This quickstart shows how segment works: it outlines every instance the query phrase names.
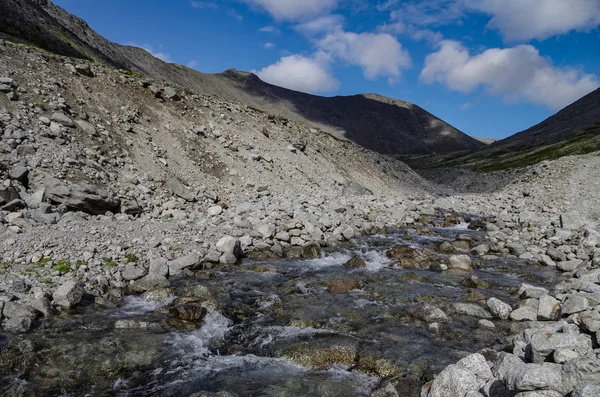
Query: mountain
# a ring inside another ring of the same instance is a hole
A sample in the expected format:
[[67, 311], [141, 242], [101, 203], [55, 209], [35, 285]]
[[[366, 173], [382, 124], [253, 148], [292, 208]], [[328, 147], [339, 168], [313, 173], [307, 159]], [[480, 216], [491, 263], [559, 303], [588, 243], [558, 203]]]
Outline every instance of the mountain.
[[408, 163], [415, 169], [427, 169], [456, 166], [466, 166], [477, 171], [492, 171], [519, 168], [535, 164], [544, 160], [551, 160], [570, 155], [585, 154], [600, 151], [600, 88], [587, 95], [540, 123], [530, 128], [478, 150], [472, 151], [457, 152], [449, 154], [435, 155], [399, 156], [402, 160]]
[[318, 129], [384, 154], [434, 154], [476, 149], [486, 146], [414, 104], [373, 94], [328, 98], [298, 92], [275, 86], [262, 81], [254, 74], [229, 70], [220, 74], [204, 74], [180, 65], [165, 63], [142, 49], [110, 42], [97, 33], [83, 20], [70, 14], [47, 0], [0, 0], [0, 38], [31, 44], [58, 54], [85, 59], [143, 74], [154, 79], [161, 80], [198, 92], [240, 102], [283, 117], [306, 123]]

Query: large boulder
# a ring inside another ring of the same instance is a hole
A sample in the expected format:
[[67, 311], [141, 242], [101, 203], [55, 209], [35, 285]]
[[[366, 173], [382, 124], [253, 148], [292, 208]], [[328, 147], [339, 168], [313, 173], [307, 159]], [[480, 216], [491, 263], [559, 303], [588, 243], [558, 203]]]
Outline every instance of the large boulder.
[[433, 382], [429, 392], [428, 397], [464, 397], [471, 393], [478, 392], [493, 376], [484, 356], [480, 354], [472, 354], [459, 361], [457, 364], [451, 365], [444, 369]]
[[81, 300], [84, 294], [84, 289], [83, 285], [80, 281], [76, 280], [69, 280], [61, 285], [53, 294], [52, 296], [55, 304], [63, 307], [70, 308], [78, 304]]
[[239, 239], [231, 236], [225, 236], [218, 241], [216, 245], [216, 250], [222, 254], [220, 258], [220, 263], [225, 264], [234, 264], [242, 257], [242, 253], [241, 246]]
[[80, 211], [94, 215], [100, 215], [110, 211], [114, 213], [120, 212], [120, 199], [114, 197], [104, 190], [88, 184], [80, 185], [68, 185], [57, 179], [51, 178], [45, 182], [46, 189], [45, 196], [51, 203], [65, 206], [69, 210], [76, 211]]

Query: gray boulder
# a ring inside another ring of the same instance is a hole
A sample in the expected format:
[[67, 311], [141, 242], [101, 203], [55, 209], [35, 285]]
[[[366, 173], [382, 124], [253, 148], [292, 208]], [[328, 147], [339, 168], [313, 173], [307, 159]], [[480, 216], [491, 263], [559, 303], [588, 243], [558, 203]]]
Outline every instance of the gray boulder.
[[588, 299], [582, 296], [578, 295], [572, 295], [563, 303], [562, 308], [562, 314], [565, 315], [582, 312], [589, 308], [589, 303]]
[[193, 268], [201, 263], [201, 257], [196, 251], [187, 255], [178, 258], [172, 261], [168, 262], [169, 275], [173, 276], [181, 274], [184, 269]]
[[149, 271], [142, 266], [135, 265], [137, 264], [130, 263], [126, 265], [124, 270], [121, 273], [123, 279], [127, 281], [137, 280], [145, 276]]
[[513, 310], [511, 306], [504, 302], [496, 298], [490, 298], [487, 302], [488, 307], [495, 317], [502, 319], [508, 319], [510, 315]]
[[492, 318], [492, 315], [484, 308], [476, 304], [470, 303], [454, 303], [453, 306], [457, 313], [469, 316], [477, 317], [481, 318], [488, 319]]
[[572, 391], [587, 385], [600, 386], [600, 359], [591, 353], [588, 356], [569, 361], [563, 366], [562, 375], [563, 382], [567, 391]]
[[541, 389], [559, 391], [564, 389], [561, 378], [562, 370], [562, 365], [551, 363], [544, 363], [542, 364], [529, 364], [521, 365], [517, 370], [513, 370], [507, 373], [505, 381], [509, 390], [516, 391], [533, 391]]
[[581, 387], [572, 392], [571, 397], [596, 397], [600, 396], [600, 385], [587, 385], [582, 387]]
[[63, 307], [70, 308], [78, 304], [81, 300], [84, 294], [84, 289], [83, 285], [80, 281], [74, 280], [69, 280], [61, 285], [54, 292], [52, 296], [54, 303], [55, 304]]
[[29, 169], [23, 166], [20, 166], [20, 165], [13, 168], [9, 171], [9, 177], [14, 180], [20, 181], [23, 185], [27, 185], [27, 182], [29, 173]]
[[590, 338], [582, 334], [574, 333], [558, 333], [538, 332], [531, 336], [530, 349], [531, 361], [535, 363], [543, 363], [556, 351], [560, 349], [562, 350], [567, 349], [577, 352], [580, 357], [592, 351], [592, 343]]
[[225, 264], [235, 264], [242, 257], [242, 253], [241, 246], [239, 239], [229, 236], [225, 236], [218, 241], [216, 245], [216, 250], [222, 254], [220, 258], [220, 263]]
[[52, 116], [52, 120], [59, 124], [60, 124], [66, 127], [73, 128], [75, 127], [75, 124], [72, 119], [71, 120], [68, 116], [61, 112], [54, 112]]
[[174, 194], [179, 197], [180, 197], [189, 202], [192, 202], [196, 200], [195, 194], [178, 178], [172, 175], [168, 175], [166, 182], [166, 187]]
[[90, 65], [86, 63], [81, 63], [83, 64], [79, 64], [75, 65], [75, 69], [78, 74], [83, 75], [89, 77], [94, 77], [94, 73]]
[[580, 216], [577, 212], [571, 212], [567, 213], [560, 214], [560, 220], [561, 228], [568, 229], [580, 229], [584, 224]]
[[37, 314], [35, 310], [29, 306], [18, 302], [10, 301], [4, 303], [2, 310], [2, 314], [5, 318], [3, 324], [3, 328], [10, 332], [25, 332], [31, 329], [33, 322], [37, 316]]
[[547, 321], [551, 321], [558, 320], [560, 316], [561, 309], [560, 302], [556, 299], [549, 295], [544, 295], [539, 299], [538, 314], [538, 320]]
[[457, 364], [451, 365], [445, 368], [432, 383], [428, 397], [450, 397], [448, 396], [464, 397], [473, 392], [478, 392], [493, 376], [485, 358], [480, 354], [472, 354], [459, 361]]
[[68, 210], [75, 211], [80, 211], [94, 215], [104, 214], [108, 211], [115, 213], [120, 212], [120, 200], [112, 196], [106, 191], [91, 185], [68, 185], [56, 179], [52, 178], [47, 180], [45, 185], [46, 189], [45, 196], [51, 203], [64, 205]]
[[449, 269], [454, 269], [468, 271], [472, 271], [472, 262], [471, 258], [467, 255], [454, 255], [449, 258]]

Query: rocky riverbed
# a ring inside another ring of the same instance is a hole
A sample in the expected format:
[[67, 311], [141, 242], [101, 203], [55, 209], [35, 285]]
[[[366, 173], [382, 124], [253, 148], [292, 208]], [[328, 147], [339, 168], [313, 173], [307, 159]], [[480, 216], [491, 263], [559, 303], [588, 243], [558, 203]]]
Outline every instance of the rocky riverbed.
[[475, 350], [501, 347], [512, 325], [507, 316], [517, 317], [516, 311], [499, 317], [496, 302], [518, 303], [515, 291], [543, 291], [562, 278], [555, 269], [529, 264], [526, 260], [493, 255], [477, 256], [468, 253], [472, 245], [480, 253], [486, 243], [485, 233], [468, 230], [465, 224], [449, 228], [431, 228], [402, 230], [357, 240], [358, 245], [324, 252], [316, 259], [293, 259], [247, 260], [235, 268], [197, 271], [193, 276], [174, 280], [169, 288], [157, 289], [138, 295], [127, 295], [117, 307], [93, 308], [83, 300], [72, 312], [46, 319], [28, 335], [5, 337], [2, 357], [7, 395], [55, 394], [82, 395], [191, 395], [201, 390], [208, 392], [226, 391], [235, 396], [268, 395], [372, 395], [388, 379], [401, 379], [398, 385], [408, 393], [418, 393], [422, 383], [449, 364]]

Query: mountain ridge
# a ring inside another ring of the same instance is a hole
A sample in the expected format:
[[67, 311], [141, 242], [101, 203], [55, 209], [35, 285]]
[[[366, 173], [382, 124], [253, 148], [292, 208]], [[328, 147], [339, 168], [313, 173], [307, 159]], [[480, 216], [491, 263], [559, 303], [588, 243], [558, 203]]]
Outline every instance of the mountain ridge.
[[47, 0], [0, 0], [0, 37], [20, 40], [63, 55], [81, 58], [140, 73], [157, 80], [163, 80], [204, 94], [221, 96], [225, 99], [239, 101], [249, 106], [259, 106], [261, 110], [308, 123], [321, 130], [341, 138], [348, 139], [365, 147], [386, 154], [426, 154], [447, 153], [459, 150], [472, 150], [483, 147], [481, 143], [416, 105], [403, 101], [372, 94], [362, 94], [346, 97], [322, 97], [293, 91], [264, 82], [252, 73], [235, 71], [231, 69], [219, 74], [204, 74], [181, 65], [163, 62], [141, 48], [120, 45], [109, 41], [96, 32], [82, 19], [71, 14]]

